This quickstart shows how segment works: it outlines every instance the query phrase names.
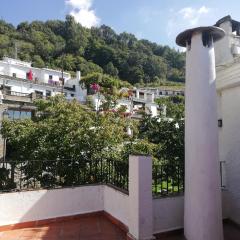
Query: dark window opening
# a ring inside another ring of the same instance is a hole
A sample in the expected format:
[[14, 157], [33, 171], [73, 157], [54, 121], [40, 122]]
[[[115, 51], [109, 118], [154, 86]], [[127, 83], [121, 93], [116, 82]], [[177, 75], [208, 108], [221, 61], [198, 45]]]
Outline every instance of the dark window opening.
[[35, 91], [36, 95], [36, 98], [42, 98], [43, 96], [43, 92], [39, 91]]
[[188, 51], [191, 50], [191, 38], [189, 38], [186, 42], [187, 49]]
[[213, 42], [213, 38], [211, 34], [207, 32], [203, 32], [202, 34], [202, 38], [203, 46], [210, 48], [212, 46]]
[[46, 91], [46, 97], [50, 97], [51, 95], [51, 91], [47, 90]]

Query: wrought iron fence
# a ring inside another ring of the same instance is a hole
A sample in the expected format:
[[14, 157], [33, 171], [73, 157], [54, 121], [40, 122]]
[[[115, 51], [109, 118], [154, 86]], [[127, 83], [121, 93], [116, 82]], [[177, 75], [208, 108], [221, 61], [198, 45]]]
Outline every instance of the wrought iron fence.
[[91, 162], [80, 160], [56, 160], [52, 161], [48, 160], [35, 160], [29, 161], [8, 161], [0, 164], [0, 192], [18, 191], [36, 189], [69, 187], [101, 183], [110, 184], [127, 191], [128, 189], [128, 163], [122, 161], [108, 160], [98, 160]]
[[154, 197], [155, 196], [166, 196], [180, 194], [184, 192], [184, 164], [174, 163], [168, 163], [170, 162], [165, 163], [153, 164], [153, 173], [152, 177], [153, 181], [152, 189]]
[[[0, 192], [20, 191], [24, 190], [43, 189], [50, 189], [66, 187], [70, 187], [93, 184], [110, 184], [127, 192], [129, 179], [128, 177], [129, 167], [128, 162], [112, 160], [97, 160], [93, 161], [73, 160], [29, 160], [27, 161], [8, 161], [0, 163]], [[174, 163], [166, 162], [164, 163], [153, 164], [152, 179], [152, 188], [153, 196], [160, 196], [160, 197], [180, 194], [184, 193], [184, 163]], [[223, 180], [223, 163], [220, 164], [221, 178], [221, 186], [225, 188], [225, 184]]]

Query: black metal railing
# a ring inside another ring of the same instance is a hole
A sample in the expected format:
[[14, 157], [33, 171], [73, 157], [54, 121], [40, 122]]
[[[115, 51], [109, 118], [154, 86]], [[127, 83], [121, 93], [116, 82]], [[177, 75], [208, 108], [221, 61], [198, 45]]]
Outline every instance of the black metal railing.
[[168, 163], [169, 162], [165, 163], [153, 164], [153, 173], [152, 177], [153, 181], [152, 189], [154, 197], [155, 196], [166, 196], [180, 194], [184, 192], [184, 164]]
[[35, 160], [29, 161], [8, 161], [0, 164], [0, 192], [17, 191], [48, 188], [47, 189], [78, 186], [92, 184], [98, 184], [102, 183], [106, 184], [110, 184], [123, 190], [128, 191], [128, 162], [109, 160], [97, 160], [92, 162], [80, 160], [56, 160], [52, 161], [48, 160]]

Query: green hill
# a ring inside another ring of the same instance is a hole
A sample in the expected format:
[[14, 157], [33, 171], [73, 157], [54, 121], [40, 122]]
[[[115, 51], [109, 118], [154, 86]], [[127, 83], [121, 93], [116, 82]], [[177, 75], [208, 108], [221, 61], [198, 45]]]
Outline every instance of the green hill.
[[132, 84], [161, 84], [167, 81], [180, 82], [184, 82], [184, 54], [181, 53], [167, 46], [162, 46], [147, 40], [139, 40], [132, 34], [124, 32], [120, 34], [116, 34], [110, 27], [103, 25], [101, 27], [88, 29], [75, 22], [72, 16], [66, 16], [66, 21], [55, 20], [51, 20], [44, 22], [39, 21], [27, 22], [22, 22], [16, 27], [2, 20], [0, 22], [0, 57], [7, 56], [14, 57], [15, 45], [18, 49], [18, 58], [27, 61], [31, 61], [35, 67], [47, 67], [59, 69], [63, 66], [66, 71], [74, 72], [77, 70], [81, 70], [83, 76], [94, 73], [104, 73], [128, 82]]

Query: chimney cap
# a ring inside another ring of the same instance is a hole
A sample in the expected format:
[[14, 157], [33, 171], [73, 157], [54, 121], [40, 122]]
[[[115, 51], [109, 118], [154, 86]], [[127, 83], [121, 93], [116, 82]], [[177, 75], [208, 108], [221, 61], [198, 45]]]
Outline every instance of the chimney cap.
[[213, 37], [213, 41], [217, 41], [221, 39], [225, 36], [225, 31], [221, 28], [214, 26], [208, 26], [206, 27], [199, 27], [191, 29], [188, 29], [182, 32], [177, 36], [176, 41], [177, 45], [181, 46], [182, 47], [186, 47], [186, 42], [187, 42], [192, 39], [191, 38], [194, 32], [199, 32], [210, 33]]

